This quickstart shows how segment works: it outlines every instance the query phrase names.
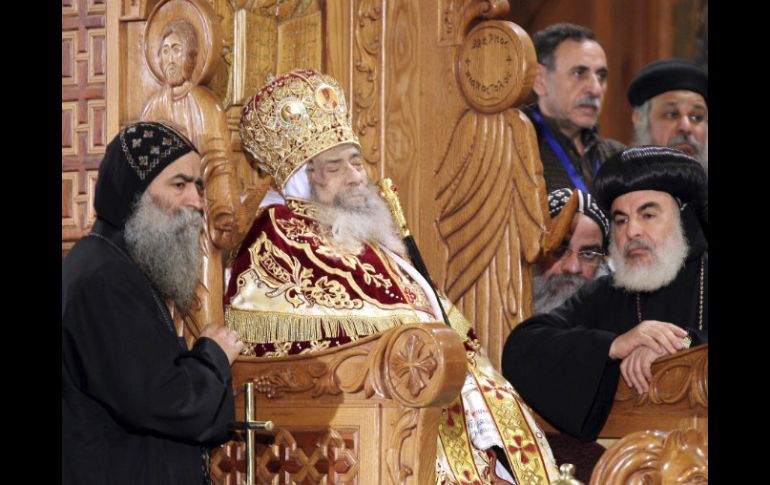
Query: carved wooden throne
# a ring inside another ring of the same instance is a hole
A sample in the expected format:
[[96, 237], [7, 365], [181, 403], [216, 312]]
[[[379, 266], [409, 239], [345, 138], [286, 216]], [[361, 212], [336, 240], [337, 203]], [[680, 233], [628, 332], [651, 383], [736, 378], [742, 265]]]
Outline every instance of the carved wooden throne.
[[[243, 385], [247, 382], [254, 382], [256, 418], [273, 420], [277, 430], [262, 436], [274, 436], [272, 444], [259, 444], [256, 451], [255, 470], [256, 483], [293, 483], [422, 484], [434, 482], [438, 421], [442, 407], [448, 405], [459, 393], [464, 381], [467, 365], [463, 344], [457, 334], [443, 323], [422, 325], [406, 325], [342, 346], [312, 354], [275, 358], [242, 358], [234, 368], [234, 381], [238, 415], [244, 416]], [[216, 483], [232, 485], [245, 483], [244, 443], [232, 441], [215, 451], [212, 458], [212, 477]]]
[[[399, 190], [407, 221], [421, 248], [434, 280], [471, 320], [493, 363], [499, 368], [500, 351], [511, 329], [531, 313], [530, 266], [552, 243], [560, 241], [563, 228], [550, 224], [534, 129], [515, 106], [529, 94], [534, 77], [535, 57], [529, 36], [514, 24], [499, 20], [510, 8], [507, 0], [125, 0], [107, 3], [107, 128], [113, 133], [125, 123], [139, 118], [150, 98], [160, 90], [154, 48], [146, 49], [145, 32], [153, 32], [150, 20], [183, 14], [192, 22], [203, 45], [192, 81], [208, 92], [224, 114], [223, 154], [213, 166], [228, 179], [222, 186], [237, 193], [232, 202], [259, 191], [264, 185], [240, 149], [238, 126], [242, 104], [265, 82], [267, 76], [306, 66], [337, 77], [345, 90], [371, 178], [391, 177]], [[256, 465], [260, 482], [431, 483], [438, 413], [459, 391], [466, 363], [460, 339], [443, 325], [407, 326], [317, 354], [274, 359], [240, 359], [234, 367], [239, 419], [243, 419], [242, 384], [255, 382], [257, 417], [275, 421], [275, 444], [261, 447]], [[213, 454], [213, 473], [219, 483], [242, 483], [245, 468], [242, 445], [233, 441]], [[203, 307], [210, 321], [221, 322], [222, 281], [204, 272], [208, 295]], [[237, 240], [220, 247], [224, 261]]]

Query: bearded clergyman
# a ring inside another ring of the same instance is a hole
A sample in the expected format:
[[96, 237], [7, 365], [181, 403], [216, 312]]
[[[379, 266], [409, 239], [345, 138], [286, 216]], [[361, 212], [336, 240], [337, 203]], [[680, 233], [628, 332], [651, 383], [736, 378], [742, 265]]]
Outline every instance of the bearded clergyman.
[[297, 70], [272, 80], [244, 106], [241, 122], [242, 147], [252, 156], [258, 168], [272, 175], [275, 186], [267, 195], [233, 263], [226, 299], [225, 322], [241, 334], [247, 355], [270, 357], [309, 353], [343, 344], [405, 324], [442, 321], [442, 304], [450, 324], [463, 337], [468, 357], [468, 370], [461, 394], [443, 411], [440, 422], [436, 462], [436, 483], [536, 483], [545, 485], [557, 476], [553, 455], [542, 432], [513, 388], [492, 366], [473, 331], [471, 323], [452, 304], [435, 291], [430, 282], [411, 264], [390, 210], [367, 175], [358, 138], [352, 130], [343, 91], [335, 79], [310, 70]]
[[649, 391], [652, 362], [656, 359], [708, 341], [708, 192], [706, 171], [695, 159], [677, 150], [664, 147], [642, 146], [627, 149], [609, 159], [601, 168], [594, 182], [596, 198], [611, 219], [609, 254], [616, 272], [587, 284], [560, 306], [547, 313], [536, 315], [516, 327], [509, 337], [504, 348], [502, 364], [504, 374], [536, 411], [557, 428], [584, 441], [595, 440], [609, 414], [620, 375], [640, 394]]
[[236, 333], [220, 325], [206, 325], [189, 348], [183, 327], [175, 328], [171, 313], [188, 314], [194, 301], [201, 261], [200, 235], [203, 228], [203, 186], [200, 155], [190, 141], [168, 123], [143, 122], [126, 125], [108, 145], [100, 165], [94, 198], [96, 220], [90, 233], [77, 243], [62, 262], [62, 484], [93, 484], [202, 485], [210, 483], [209, 448], [228, 440], [228, 424], [234, 420], [233, 386], [230, 366], [244, 346]]

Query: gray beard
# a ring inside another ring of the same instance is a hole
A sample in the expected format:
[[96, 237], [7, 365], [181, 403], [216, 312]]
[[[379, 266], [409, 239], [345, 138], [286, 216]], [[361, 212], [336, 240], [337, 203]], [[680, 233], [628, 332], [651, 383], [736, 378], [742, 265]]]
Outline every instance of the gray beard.
[[546, 313], [560, 306], [581, 287], [588, 281], [581, 276], [569, 274], [555, 274], [548, 276], [537, 274], [533, 277], [533, 289], [534, 309], [535, 313]]
[[[653, 145], [649, 128], [649, 116], [650, 102], [649, 100], [635, 110], [639, 117], [639, 121], [634, 126], [634, 146], [649, 145]], [[708, 137], [707, 135], [703, 146], [691, 136], [685, 137], [678, 135], [669, 141], [669, 147], [673, 148], [684, 141], [688, 142], [695, 147], [697, 152], [693, 157], [700, 162], [708, 174]]]
[[[347, 190], [337, 195], [331, 205], [326, 205], [319, 202], [314, 187], [311, 187], [311, 199], [318, 204], [317, 217], [322, 226], [328, 229], [331, 242], [337, 247], [347, 252], [356, 254], [360, 251], [363, 242], [381, 245], [402, 256], [406, 255], [406, 249], [393, 220], [391, 213], [385, 201], [380, 197], [374, 184], [370, 182], [366, 185]], [[352, 200], [354, 194], [363, 196], [363, 200]]]
[[202, 254], [200, 238], [203, 227], [203, 218], [201, 212], [189, 207], [184, 207], [172, 214], [154, 199], [146, 191], [136, 204], [133, 214], [126, 223], [125, 236], [128, 251], [141, 269], [164, 298], [172, 299], [181, 310], [187, 310], [193, 302], [201, 268]]
[[[684, 236], [680, 218], [677, 213], [677, 222], [675, 227], [659, 246], [655, 247], [641, 241], [636, 240], [628, 242], [622, 252], [617, 246], [613, 229], [610, 235], [609, 253], [615, 267], [613, 286], [633, 292], [648, 292], [655, 291], [671, 283], [676, 277], [683, 265], [689, 250], [687, 242]], [[636, 247], [647, 247], [652, 249], [652, 261], [642, 265], [629, 263], [626, 258], [626, 252]]]
[[[546, 313], [560, 306], [586, 283], [592, 280], [588, 280], [579, 275], [563, 274], [554, 274], [550, 276], [544, 276], [538, 266], [533, 266], [533, 291], [534, 313]], [[607, 262], [603, 261], [598, 266], [594, 275], [594, 279], [609, 273]]]

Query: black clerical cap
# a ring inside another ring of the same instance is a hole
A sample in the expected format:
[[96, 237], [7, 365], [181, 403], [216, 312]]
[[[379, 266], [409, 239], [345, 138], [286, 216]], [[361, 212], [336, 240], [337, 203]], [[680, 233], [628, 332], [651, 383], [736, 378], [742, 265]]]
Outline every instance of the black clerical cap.
[[643, 67], [629, 85], [627, 96], [632, 106], [638, 107], [651, 98], [665, 92], [677, 90], [686, 90], [695, 92], [703, 96], [704, 100], [708, 105], [708, 74], [701, 68], [691, 62], [679, 59], [667, 59], [654, 62]]
[[133, 209], [134, 204], [156, 176], [167, 166], [184, 155], [196, 149], [190, 141], [169, 126], [161, 123], [151, 122], [139, 122], [124, 126], [107, 147], [105, 155], [99, 167], [94, 199], [94, 207], [98, 217], [119, 228], [123, 228]]

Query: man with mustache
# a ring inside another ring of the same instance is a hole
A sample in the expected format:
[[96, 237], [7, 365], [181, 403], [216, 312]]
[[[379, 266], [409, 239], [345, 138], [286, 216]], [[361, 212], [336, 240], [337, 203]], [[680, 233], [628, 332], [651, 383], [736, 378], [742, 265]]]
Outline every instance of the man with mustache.
[[562, 188], [548, 193], [548, 204], [551, 218], [556, 218], [572, 197], [578, 197], [578, 205], [567, 234], [562, 244], [551, 253], [546, 255], [533, 269], [533, 288], [534, 310], [537, 313], [547, 312], [559, 306], [576, 291], [586, 283], [608, 272], [604, 254], [609, 227], [609, 221], [592, 196], [577, 189]]
[[533, 39], [538, 63], [534, 86], [537, 102], [523, 110], [535, 125], [546, 187], [549, 192], [562, 187], [577, 188], [586, 193], [592, 193], [592, 180], [600, 165], [613, 154], [623, 149], [623, 145], [616, 141], [599, 137], [597, 125], [607, 87], [608, 70], [605, 53], [592, 30], [578, 25], [561, 23], [552, 25], [534, 35]]
[[200, 269], [203, 195], [200, 157], [190, 141], [166, 124], [142, 122], [125, 126], [109, 144], [99, 168], [94, 200], [97, 217], [90, 234], [77, 242], [62, 263], [62, 477], [65, 484], [208, 484], [208, 448], [227, 440], [227, 424], [235, 419], [230, 366], [243, 347], [236, 333], [220, 325], [204, 327], [191, 349], [187, 349], [182, 329], [175, 328], [171, 312], [187, 312], [193, 302]]
[[699, 161], [708, 173], [708, 75], [703, 69], [691, 62], [679, 59], [667, 59], [654, 62], [642, 68], [629, 86], [627, 96], [633, 108], [632, 119], [635, 132], [634, 145], [656, 145], [672, 147], [681, 150]]
[[[541, 430], [508, 382], [493, 368], [467, 320], [454, 305], [436, 293], [431, 283], [411, 263], [390, 210], [368, 176], [358, 139], [351, 126], [344, 93], [335, 79], [311, 70], [295, 70], [269, 82], [242, 109], [241, 142], [257, 167], [273, 176], [274, 188], [268, 193], [234, 261], [226, 297], [225, 316], [227, 325], [238, 330], [245, 342], [247, 355], [273, 357], [314, 352], [347, 343], [403, 324], [442, 321], [442, 312], [467, 345], [468, 369], [462, 391], [440, 416], [437, 448], [436, 465], [437, 483], [549, 483], [557, 476], [553, 456]], [[336, 103], [325, 103], [324, 91], [332, 93]]]
[[538, 413], [559, 429], [584, 441], [594, 440], [609, 414], [620, 374], [640, 394], [649, 391], [650, 364], [660, 356], [708, 341], [708, 258], [707, 253], [708, 201], [707, 176], [699, 162], [679, 151], [665, 147], [646, 146], [629, 148], [614, 156], [603, 165], [594, 182], [598, 201], [611, 216], [610, 255], [616, 272], [587, 284], [563, 304], [549, 313], [535, 315], [515, 328], [507, 340], [502, 361], [504, 374]]

